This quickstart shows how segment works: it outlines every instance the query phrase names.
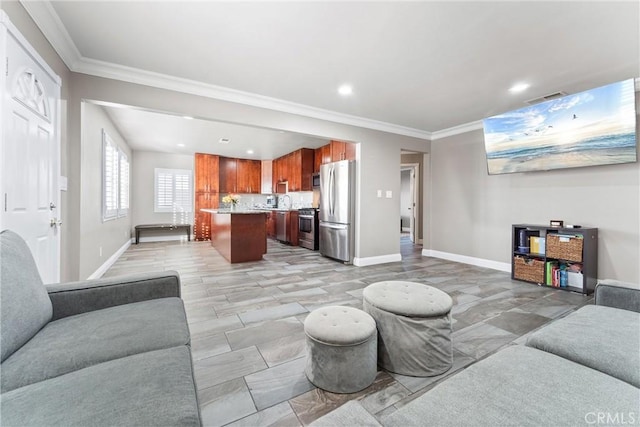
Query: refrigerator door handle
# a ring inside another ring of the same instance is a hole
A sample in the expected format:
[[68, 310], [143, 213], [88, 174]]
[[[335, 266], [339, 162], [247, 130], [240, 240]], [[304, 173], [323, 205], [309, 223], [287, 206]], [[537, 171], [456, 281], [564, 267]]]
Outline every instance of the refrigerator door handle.
[[339, 225], [322, 222], [319, 225], [320, 227], [325, 228], [336, 229], [340, 230], [347, 229], [347, 225]]
[[336, 171], [334, 167], [332, 165], [331, 170], [331, 183], [330, 185], [331, 191], [330, 195], [331, 199], [331, 206], [330, 210], [331, 216], [335, 215], [336, 213]]

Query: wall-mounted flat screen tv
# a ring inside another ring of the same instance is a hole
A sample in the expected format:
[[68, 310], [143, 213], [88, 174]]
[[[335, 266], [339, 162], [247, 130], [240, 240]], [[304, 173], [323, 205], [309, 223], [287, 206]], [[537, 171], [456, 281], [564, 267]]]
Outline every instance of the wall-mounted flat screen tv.
[[633, 162], [637, 161], [636, 111], [634, 79], [630, 79], [576, 94], [566, 96], [488, 118], [483, 120], [486, 155], [489, 175], [502, 174]]

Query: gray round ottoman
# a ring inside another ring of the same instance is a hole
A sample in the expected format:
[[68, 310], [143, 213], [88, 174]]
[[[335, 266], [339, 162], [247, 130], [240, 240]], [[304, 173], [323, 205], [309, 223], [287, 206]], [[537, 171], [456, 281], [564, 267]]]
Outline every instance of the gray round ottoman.
[[368, 285], [363, 292], [363, 309], [375, 319], [378, 331], [378, 363], [382, 368], [395, 373], [411, 376], [433, 376], [441, 374], [449, 370], [452, 364], [451, 322], [450, 313], [453, 302], [448, 294], [430, 286], [412, 282], [394, 281], [385, 281]]
[[351, 393], [359, 391], [372, 384], [377, 374], [377, 341], [376, 324], [373, 318], [365, 312], [352, 307], [330, 306], [317, 309], [308, 315], [304, 323], [304, 330], [306, 335], [307, 359], [305, 373], [308, 379], [319, 388], [336, 393]]

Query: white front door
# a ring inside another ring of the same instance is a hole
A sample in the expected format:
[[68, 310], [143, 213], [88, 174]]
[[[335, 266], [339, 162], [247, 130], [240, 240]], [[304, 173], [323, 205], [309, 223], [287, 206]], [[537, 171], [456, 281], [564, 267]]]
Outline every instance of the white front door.
[[60, 198], [58, 182], [59, 172], [59, 110], [60, 88], [57, 77], [8, 21], [4, 15], [1, 29], [4, 33], [3, 54], [6, 66], [3, 86], [1, 125], [2, 129], [0, 163], [2, 168], [0, 177], [2, 204], [0, 219], [0, 229], [9, 229], [21, 235], [26, 241], [36, 261], [41, 277], [45, 283], [58, 282], [60, 274], [60, 208]]

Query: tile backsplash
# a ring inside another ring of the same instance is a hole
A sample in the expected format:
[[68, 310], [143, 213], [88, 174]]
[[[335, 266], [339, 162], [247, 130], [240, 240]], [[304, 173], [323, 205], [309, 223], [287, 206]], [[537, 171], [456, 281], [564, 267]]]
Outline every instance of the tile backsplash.
[[[311, 207], [313, 202], [313, 192], [309, 191], [303, 192], [290, 192], [285, 195], [277, 195], [278, 199], [278, 206], [282, 207], [284, 202], [293, 209], [308, 207]], [[267, 197], [270, 195], [264, 194], [247, 194], [239, 193], [240, 198], [239, 205], [242, 208], [265, 207], [267, 202]], [[222, 198], [227, 195], [220, 193], [220, 208], [227, 207], [222, 201]]]

